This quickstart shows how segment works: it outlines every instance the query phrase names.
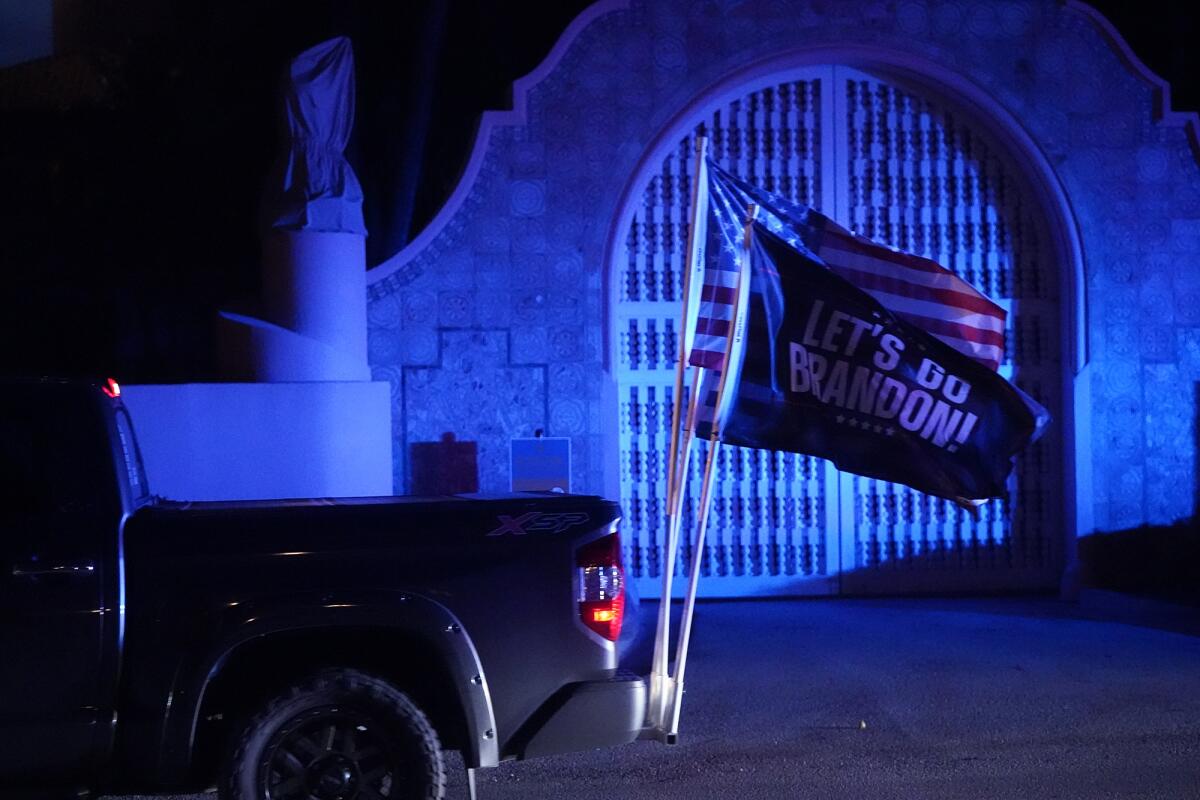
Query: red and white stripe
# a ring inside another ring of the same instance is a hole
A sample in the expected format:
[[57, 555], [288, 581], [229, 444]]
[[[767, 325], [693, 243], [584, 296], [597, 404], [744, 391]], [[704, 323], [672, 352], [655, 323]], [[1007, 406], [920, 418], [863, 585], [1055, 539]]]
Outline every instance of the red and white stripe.
[[898, 251], [858, 236], [824, 217], [823, 231], [816, 253], [832, 271], [873, 297], [898, 316], [993, 370], [998, 368], [1004, 354], [1006, 311], [959, 277], [930, 259]]
[[711, 369], [719, 369], [724, 359], [729, 334], [733, 324], [734, 307], [738, 289], [738, 272], [710, 268], [706, 271], [700, 296], [701, 304], [695, 322], [694, 337], [690, 354], [690, 363], [695, 366]]
[[[697, 243], [690, 263], [692, 300], [685, 330], [689, 345], [684, 350], [691, 365], [708, 369], [720, 369], [725, 357], [727, 342], [734, 327], [734, 310], [743, 260], [746, 256], [743, 240], [747, 208], [730, 194], [720, 175], [710, 173], [706, 159], [697, 178], [699, 185], [694, 220], [696, 231], [693, 241]], [[715, 252], [706, 252], [703, 243], [707, 242], [709, 225], [716, 225], [720, 246]], [[749, 290], [748, 280], [741, 288], [744, 300]]]

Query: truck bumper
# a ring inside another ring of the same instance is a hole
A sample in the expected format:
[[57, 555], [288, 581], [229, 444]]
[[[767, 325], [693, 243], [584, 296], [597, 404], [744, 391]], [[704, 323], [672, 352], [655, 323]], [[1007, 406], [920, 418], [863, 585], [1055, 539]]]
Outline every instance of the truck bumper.
[[538, 716], [543, 722], [534, 729], [520, 752], [521, 759], [627, 744], [638, 738], [646, 719], [647, 686], [643, 678], [630, 674], [619, 674], [610, 680], [576, 683], [564, 687]]

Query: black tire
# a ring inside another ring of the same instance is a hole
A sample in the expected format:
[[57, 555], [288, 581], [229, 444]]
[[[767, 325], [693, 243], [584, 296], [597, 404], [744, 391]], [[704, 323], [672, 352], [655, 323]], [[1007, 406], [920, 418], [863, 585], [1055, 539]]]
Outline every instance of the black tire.
[[224, 800], [437, 800], [444, 796], [445, 771], [439, 738], [422, 711], [402, 692], [385, 681], [354, 670], [328, 670], [315, 675], [271, 699], [235, 735], [221, 775], [220, 796]]

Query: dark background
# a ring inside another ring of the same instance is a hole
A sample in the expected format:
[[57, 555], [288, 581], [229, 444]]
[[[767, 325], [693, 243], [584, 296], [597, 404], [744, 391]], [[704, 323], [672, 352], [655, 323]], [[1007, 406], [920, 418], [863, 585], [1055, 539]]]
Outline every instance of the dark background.
[[[390, 3], [361, 0], [61, 0], [55, 4], [55, 57], [0, 70], [0, 264], [6, 288], [0, 314], [0, 374], [115, 375], [133, 383], [213, 378], [213, 321], [219, 307], [254, 313], [258, 288], [258, 199], [276, 152], [277, 85], [290, 56], [333, 35], [349, 35], [354, 42], [358, 84], [355, 133], [347, 154], [364, 187], [368, 265], [378, 264], [420, 232], [451, 194], [465, 165], [482, 111], [511, 107], [511, 82], [535, 68], [587, 0], [548, 3], [459, 0]], [[1107, 0], [1093, 4], [1106, 14], [1149, 67], [1172, 83], [1175, 110], [1200, 110], [1196, 54], [1196, 13], [1186, 4], [1155, 0], [1132, 3]]]

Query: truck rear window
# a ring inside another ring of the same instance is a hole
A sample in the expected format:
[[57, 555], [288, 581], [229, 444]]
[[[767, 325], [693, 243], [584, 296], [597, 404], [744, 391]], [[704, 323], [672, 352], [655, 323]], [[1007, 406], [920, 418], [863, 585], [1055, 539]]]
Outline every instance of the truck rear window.
[[131, 421], [127, 410], [121, 406], [116, 414], [117, 431], [125, 469], [133, 500], [138, 504], [144, 501], [149, 493], [144, 476], [144, 471], [140, 454], [137, 447]]

